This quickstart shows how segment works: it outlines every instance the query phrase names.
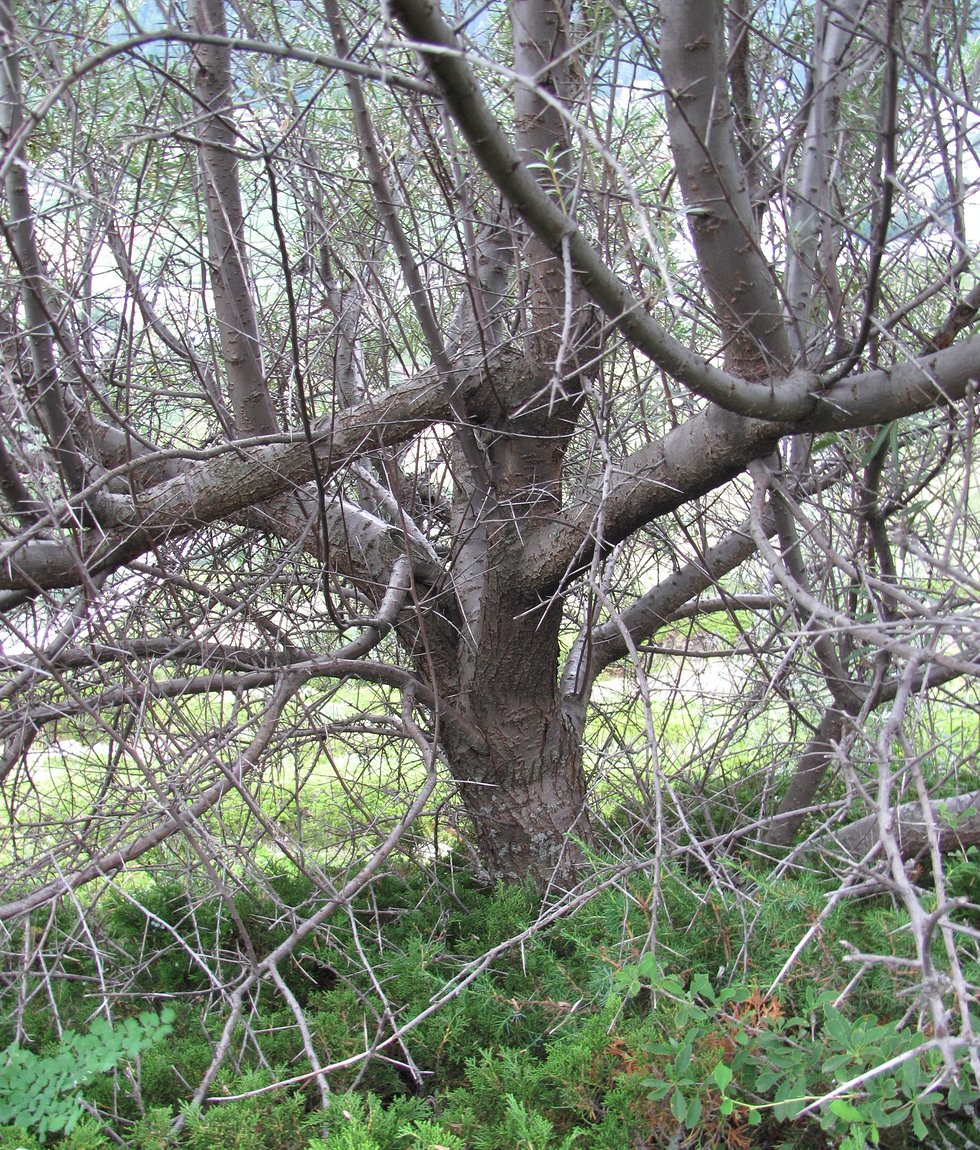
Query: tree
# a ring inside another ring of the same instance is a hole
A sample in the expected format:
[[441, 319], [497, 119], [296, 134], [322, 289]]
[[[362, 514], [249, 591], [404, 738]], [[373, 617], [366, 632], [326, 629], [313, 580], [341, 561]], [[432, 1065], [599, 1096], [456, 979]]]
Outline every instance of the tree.
[[[333, 764], [347, 789], [401, 778], [412, 808], [365, 815], [369, 843], [390, 842], [452, 779], [477, 856], [490, 877], [569, 888], [592, 847], [607, 843], [588, 726], [600, 674], [625, 659], [645, 701], [644, 736], [629, 758], [657, 834], [666, 819], [650, 681], [678, 650], [696, 661], [699, 633], [730, 644], [732, 710], [703, 764], [723, 762], [724, 741], [767, 714], [782, 745], [753, 749], [768, 777], [790, 782], [779, 808], [757, 806], [749, 821], [771, 846], [792, 844], [834, 766], [871, 812], [956, 779], [927, 777], [920, 734], [949, 682], [974, 707], [978, 630], [972, 439], [977, 352], [970, 224], [977, 70], [973, 9], [949, 0], [917, 9], [894, 0], [766, 4], [663, 0], [658, 9], [534, 0], [444, 11], [427, 0], [397, 0], [388, 8], [190, 1], [187, 10], [3, 3], [4, 355], [0, 472], [3, 493], [4, 781], [10, 820], [8, 919], [116, 871], [177, 834], [203, 867], [215, 867], [215, 829], [304, 858], [297, 820]], [[33, 769], [47, 745], [76, 756], [78, 777], [42, 782]], [[264, 800], [305, 786], [294, 813], [277, 820]], [[219, 814], [229, 794], [251, 814], [252, 832]], [[48, 815], [70, 784], [80, 797], [69, 818]], [[902, 844], [884, 837], [898, 869]]]

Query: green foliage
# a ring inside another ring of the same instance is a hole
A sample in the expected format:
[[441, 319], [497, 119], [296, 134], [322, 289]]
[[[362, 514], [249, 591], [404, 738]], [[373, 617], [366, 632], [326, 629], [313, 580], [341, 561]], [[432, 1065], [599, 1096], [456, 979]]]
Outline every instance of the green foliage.
[[136, 1150], [168, 1150], [171, 1144], [171, 1129], [172, 1111], [169, 1106], [150, 1106], [134, 1125], [127, 1139]]
[[62, 1150], [113, 1150], [114, 1145], [107, 1135], [102, 1123], [90, 1117], [86, 1117], [81, 1119], [71, 1132], [60, 1144]]
[[440, 1123], [433, 1121], [428, 1106], [423, 1101], [413, 1098], [395, 1098], [386, 1106], [374, 1093], [337, 1095], [326, 1113], [318, 1117], [326, 1122], [322, 1137], [313, 1139], [309, 1144], [309, 1150], [436, 1150], [440, 1145], [447, 1150], [465, 1150], [464, 1144]]
[[781, 1000], [742, 983], [718, 989], [704, 973], [695, 974], [687, 985], [663, 972], [653, 955], [648, 953], [636, 964], [622, 970], [620, 981], [627, 993], [635, 995], [642, 987], [657, 1000], [665, 1036], [646, 1045], [655, 1073], [644, 1082], [650, 1101], [667, 1103], [676, 1121], [692, 1132], [709, 1117], [737, 1126], [790, 1123], [807, 1116], [833, 1138], [841, 1150], [863, 1150], [867, 1143], [879, 1144], [881, 1130], [907, 1124], [918, 1141], [928, 1137], [927, 1123], [938, 1105], [949, 1102], [957, 1108], [980, 1097], [976, 1092], [952, 1086], [945, 1094], [928, 1086], [942, 1077], [942, 1053], [916, 1032], [867, 1015], [850, 1017], [833, 1005], [836, 993], [809, 989], [804, 996], [804, 1012], [786, 1016]]
[[468, 900], [466, 909], [450, 916], [449, 928], [456, 940], [476, 942], [483, 948], [493, 947], [524, 930], [535, 909], [535, 897], [530, 886], [507, 886], [499, 884], [492, 892], [474, 891]]
[[[183, 1143], [190, 1150], [301, 1150], [306, 1144], [312, 1119], [307, 1113], [303, 1095], [296, 1093], [288, 1094], [281, 1090], [265, 1090], [250, 1097], [213, 1105], [203, 1112], [191, 1111]], [[235, 1081], [235, 1093], [259, 1091], [273, 1083], [278, 1075], [273, 1071], [264, 1070], [245, 1074]], [[283, 1069], [281, 1078], [289, 1073]]]
[[[816, 1150], [855, 1146], [878, 1135], [893, 1150], [912, 1145], [918, 1132], [935, 1130], [941, 1106], [959, 1108], [973, 1096], [965, 1091], [924, 1089], [941, 1068], [937, 1052], [898, 1020], [914, 991], [916, 973], [900, 965], [867, 972], [842, 1007], [833, 1003], [850, 974], [839, 962], [842, 937], [867, 953], [913, 955], [906, 914], [885, 898], [824, 913], [820, 933], [798, 957], [777, 998], [763, 994], [801, 934], [826, 907], [827, 884], [818, 875], [777, 881], [744, 874], [754, 901], [727, 898], [694, 871], [662, 869], [656, 935], [661, 966], [641, 952], [653, 928], [649, 880], [641, 875], [599, 894], [569, 916], [506, 950], [458, 995], [411, 1031], [406, 1044], [422, 1075], [421, 1097], [408, 1094], [409, 1078], [387, 1059], [374, 1059], [331, 1074], [332, 1099], [324, 1112], [312, 1087], [290, 1093], [264, 1088], [305, 1068], [303, 1045], [292, 1012], [272, 985], [263, 983], [233, 1040], [235, 1058], [217, 1075], [208, 1107], [188, 1112], [182, 1134], [174, 1135], [170, 1124], [209, 1064], [224, 1019], [211, 993], [185, 990], [168, 1016], [169, 1040], [144, 1049], [130, 1094], [108, 1075], [88, 1081], [84, 1094], [133, 1150], [527, 1150], [538, 1147], [623, 1150], [689, 1136], [705, 1148], [752, 1143]], [[312, 1041], [324, 1063], [357, 1058], [383, 1018], [412, 1019], [475, 957], [528, 929], [538, 909], [532, 891], [521, 887], [478, 889], [454, 872], [451, 886], [432, 887], [430, 872], [390, 873], [315, 940], [305, 941], [282, 968], [303, 1003]], [[207, 940], [230, 955], [237, 943], [227, 906], [182, 883], [160, 881], [139, 890], [140, 901], [175, 931], [150, 931], [131, 902], [104, 900], [91, 920], [103, 939], [137, 959], [141, 986], [196, 985], [187, 950]], [[306, 880], [284, 870], [235, 894], [236, 910], [260, 949], [278, 935], [267, 892], [304, 906], [314, 897]], [[69, 1134], [52, 1124], [0, 1131], [0, 1149], [101, 1150], [106, 1128], [71, 1111], [77, 1122]], [[890, 1058], [899, 1059], [890, 1072], [874, 1074], [821, 1105], [819, 1099]], [[968, 854], [952, 879], [965, 892], [973, 878], [974, 856]], [[51, 1034], [40, 996], [28, 1030], [38, 1036]], [[74, 999], [58, 999], [63, 1022], [81, 1025]], [[230, 958], [203, 955], [214, 970]]]
[[[140, 1079], [143, 1098], [152, 1106], [166, 1107], [168, 1111], [179, 1104], [186, 1096], [185, 1082], [200, 1080], [210, 1063], [213, 1052], [207, 1032], [203, 1030], [192, 1003], [182, 1003], [175, 1010], [174, 1030], [168, 1042], [157, 1045], [146, 1051], [141, 1058]], [[179, 1067], [179, 1077], [174, 1069]]]
[[945, 873], [947, 893], [952, 897], [965, 898], [974, 905], [970, 915], [975, 924], [980, 916], [980, 909], [976, 904], [980, 903], [980, 848], [972, 846], [947, 862]]
[[581, 1129], [574, 1130], [560, 1140], [556, 1136], [552, 1124], [545, 1116], [530, 1109], [512, 1094], [506, 1094], [504, 1098], [504, 1116], [495, 1128], [482, 1130], [474, 1135], [472, 1144], [475, 1150], [549, 1150], [565, 1150], [584, 1136]]
[[[172, 1029], [173, 1011], [166, 1009], [159, 1015], [146, 1011], [137, 1018], [128, 1018], [113, 1028], [103, 1017], [94, 1019], [87, 1034], [65, 1032], [57, 1050], [47, 1055], [39, 1055], [12, 1043], [4, 1052], [4, 1063], [0, 1071], [0, 1122], [36, 1130], [42, 1139], [50, 1133], [71, 1133], [82, 1114], [82, 1089], [97, 1076], [113, 1069], [125, 1060], [134, 1059], [144, 1050], [169, 1034]], [[78, 1150], [86, 1149], [79, 1143]]]
[[0, 1129], [0, 1150], [43, 1150], [42, 1145], [34, 1136], [21, 1127], [13, 1126]]

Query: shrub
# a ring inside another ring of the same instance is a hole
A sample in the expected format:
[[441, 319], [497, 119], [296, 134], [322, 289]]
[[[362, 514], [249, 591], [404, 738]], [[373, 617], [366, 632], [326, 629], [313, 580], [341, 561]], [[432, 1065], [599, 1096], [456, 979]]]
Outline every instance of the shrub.
[[149, 1011], [113, 1027], [103, 1018], [94, 1019], [87, 1034], [66, 1031], [55, 1053], [42, 1056], [13, 1044], [6, 1049], [0, 1075], [0, 1123], [11, 1123], [36, 1131], [42, 1139], [50, 1133], [71, 1133], [82, 1114], [81, 1088], [98, 1075], [113, 1069], [126, 1059], [134, 1057], [171, 1032], [173, 1012], [165, 1009], [159, 1016]]
[[[311, 1125], [315, 1124], [317, 1116], [307, 1114], [303, 1095], [279, 1090], [268, 1090], [250, 1097], [212, 1104], [206, 1111], [191, 1112], [182, 1143], [189, 1150], [300, 1150], [306, 1143]], [[239, 1077], [234, 1084], [235, 1093], [242, 1094], [269, 1086], [279, 1075], [274, 1071], [257, 1071]], [[286, 1077], [289, 1071], [282, 1069], [281, 1076]]]
[[835, 992], [808, 989], [799, 1015], [786, 1014], [781, 1000], [742, 983], [717, 990], [705, 974], [694, 974], [688, 986], [663, 973], [651, 954], [622, 971], [621, 981], [631, 994], [643, 985], [658, 997], [664, 1037], [645, 1045], [655, 1071], [645, 1082], [651, 1102], [666, 1102], [678, 1124], [690, 1131], [703, 1126], [729, 1128], [728, 1141], [740, 1137], [740, 1127], [793, 1124], [803, 1117], [832, 1136], [841, 1150], [863, 1150], [868, 1143], [879, 1144], [881, 1130], [907, 1125], [918, 1142], [928, 1137], [927, 1122], [938, 1105], [947, 1103], [956, 1110], [980, 1098], [976, 1091], [950, 1085], [944, 1094], [928, 1085], [942, 1079], [943, 1054], [916, 1031], [867, 1015], [848, 1017], [834, 1006]]

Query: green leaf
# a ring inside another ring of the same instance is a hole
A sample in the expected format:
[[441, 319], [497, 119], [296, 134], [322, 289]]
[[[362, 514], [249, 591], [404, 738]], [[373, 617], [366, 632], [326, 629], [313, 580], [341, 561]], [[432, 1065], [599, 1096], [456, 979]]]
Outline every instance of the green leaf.
[[675, 1075], [680, 1076], [687, 1070], [690, 1065], [693, 1054], [693, 1049], [691, 1043], [687, 1042], [678, 1053], [674, 1061], [674, 1069]]
[[101, 1073], [113, 1068], [126, 1058], [135, 1056], [169, 1032], [173, 1015], [172, 1011], [162, 1017], [147, 1012], [138, 1019], [126, 1019], [115, 1029], [103, 1018], [94, 1019], [87, 1034], [65, 1031], [55, 1053], [41, 1057], [12, 1044], [3, 1054], [5, 1061], [0, 1067], [0, 1119], [27, 1129], [36, 1129], [42, 1138], [49, 1133], [71, 1133], [83, 1113], [79, 1089]]
[[647, 951], [633, 968], [628, 967], [624, 969], [624, 973], [629, 970], [634, 970], [640, 977], [648, 979], [652, 982], [660, 982], [663, 978], [663, 973], [655, 956], [651, 953]]
[[917, 1057], [907, 1059], [899, 1068], [899, 1072], [906, 1094], [910, 1096], [914, 1095], [917, 1091], [922, 1079], [921, 1067]]
[[824, 1075], [832, 1075], [838, 1070], [851, 1064], [852, 1058], [846, 1054], [836, 1054], [827, 1059], [822, 1063], [821, 1070]]
[[841, 1014], [834, 1007], [826, 1006], [824, 1013], [824, 1028], [830, 1036], [840, 1047], [848, 1048], [853, 1040], [854, 1034], [853, 1028]]
[[781, 1081], [784, 1077], [781, 1071], [770, 1069], [761, 1072], [756, 1076], [755, 1083], [755, 1089], [763, 1093], [768, 1092], [776, 1083]]
[[689, 993], [693, 996], [697, 995], [705, 997], [708, 1001], [714, 1003], [716, 1000], [713, 988], [707, 975], [700, 971], [691, 978]]
[[842, 1098], [838, 1098], [831, 1101], [828, 1108], [832, 1114], [841, 1119], [850, 1123], [865, 1121], [865, 1114], [846, 1099]]
[[713, 1071], [713, 1077], [715, 1082], [723, 1093], [726, 1091], [733, 1078], [733, 1073], [730, 1067], [720, 1061], [715, 1067]]
[[670, 1083], [659, 1079], [645, 1079], [642, 1084], [648, 1091], [647, 1098], [652, 1101], [659, 1101], [669, 1093], [672, 1088]]

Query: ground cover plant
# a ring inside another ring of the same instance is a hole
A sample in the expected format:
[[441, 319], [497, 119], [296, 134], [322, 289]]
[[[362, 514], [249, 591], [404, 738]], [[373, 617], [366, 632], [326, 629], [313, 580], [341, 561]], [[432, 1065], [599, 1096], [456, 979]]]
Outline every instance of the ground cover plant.
[[[771, 881], [746, 872], [726, 892], [679, 867], [661, 876], [660, 922], [653, 923], [650, 872], [616, 873], [569, 914], [547, 915], [530, 885], [484, 889], [444, 861], [427, 874], [414, 869], [381, 878], [370, 896], [353, 901], [328, 933], [294, 951], [280, 990], [258, 995], [232, 1035], [233, 1049], [201, 1104], [187, 1106], [188, 1085], [204, 1074], [223, 1029], [220, 987], [240, 961], [242, 923], [258, 959], [275, 948], [285, 932], [281, 906], [300, 912], [318, 893], [288, 868], [271, 879], [282, 904], [244, 886], [235, 898], [237, 922], [195, 880], [156, 882], [141, 893], [139, 912], [125, 898], [109, 898], [85, 916], [101, 951], [129, 954], [128, 978], [118, 989], [99, 982], [94, 952], [75, 966], [75, 984], [49, 983], [47, 996], [25, 996], [1, 1039], [30, 1041], [41, 1064], [72, 1057], [87, 1070], [34, 1099], [18, 1092], [12, 1061], [0, 1082], [0, 1106], [15, 1099], [21, 1126], [0, 1132], [4, 1146], [83, 1148], [230, 1147], [325, 1150], [447, 1146], [460, 1148], [698, 1146], [912, 1146], [970, 1131], [975, 1091], [945, 1079], [942, 1047], [918, 1032], [914, 943], [906, 916], [890, 896], [834, 900], [837, 881], [824, 871]], [[94, 1004], [108, 991], [113, 1010], [88, 1022], [92, 1048], [65, 1028], [85, 1026]], [[309, 1043], [331, 1078], [326, 1102], [309, 1071]], [[50, 925], [50, 945], [65, 936], [81, 954], [69, 917]], [[59, 1138], [57, 1095], [74, 1109], [73, 1129]], [[786, 954], [810, 925], [811, 938], [786, 976]], [[214, 967], [194, 963], [203, 934], [211, 937]], [[302, 1001], [305, 1035], [285, 999]], [[147, 916], [168, 936], [162, 941], [145, 932]], [[857, 968], [845, 960], [859, 955], [885, 957]], [[148, 1003], [162, 1012], [163, 1031], [156, 1014], [133, 1014]]]
[[14, 1144], [570, 1146], [845, 1146], [959, 1138], [979, 1087], [977, 857], [980, 846], [980, 562], [977, 463], [980, 9], [972, 0], [0, 0], [0, 1014], [6, 1027], [0, 1105]]

